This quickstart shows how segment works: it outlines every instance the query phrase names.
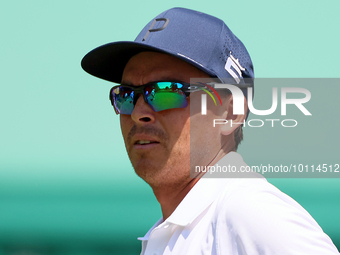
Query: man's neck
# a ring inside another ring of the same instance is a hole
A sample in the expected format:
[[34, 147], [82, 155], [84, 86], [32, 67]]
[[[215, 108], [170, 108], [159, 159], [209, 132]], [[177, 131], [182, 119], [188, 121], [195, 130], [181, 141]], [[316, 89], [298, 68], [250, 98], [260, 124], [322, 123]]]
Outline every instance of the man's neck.
[[[171, 184], [167, 183], [162, 185], [158, 185], [157, 187], [151, 185], [156, 198], [160, 204], [163, 216], [163, 220], [165, 220], [174, 212], [177, 207], [189, 192], [199, 180], [205, 173], [202, 172], [197, 174], [194, 178], [189, 178], [185, 181], [180, 184]], [[212, 166], [216, 164], [220, 160], [228, 153], [232, 150], [234, 144], [225, 143], [221, 149], [211, 161], [206, 166]]]
[[[199, 180], [205, 173], [202, 172], [197, 174], [194, 178], [190, 178], [182, 184], [171, 185], [167, 184], [156, 187], [152, 187], [154, 193], [156, 198], [160, 204], [163, 216], [163, 220], [165, 220], [174, 212], [177, 207], [189, 192]], [[216, 164], [219, 160], [223, 158], [226, 154], [222, 149], [216, 156], [208, 165], [211, 166]]]

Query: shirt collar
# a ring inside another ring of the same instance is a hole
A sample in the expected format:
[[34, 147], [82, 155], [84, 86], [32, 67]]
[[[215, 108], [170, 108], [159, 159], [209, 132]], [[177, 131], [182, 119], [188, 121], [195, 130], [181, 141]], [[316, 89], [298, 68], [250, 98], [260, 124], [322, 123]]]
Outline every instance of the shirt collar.
[[153, 229], [154, 229], [158, 226], [163, 222], [163, 217], [159, 219], [150, 229], [145, 235], [144, 237], [138, 237], [137, 239], [141, 241], [143, 241], [148, 240], [151, 233]]

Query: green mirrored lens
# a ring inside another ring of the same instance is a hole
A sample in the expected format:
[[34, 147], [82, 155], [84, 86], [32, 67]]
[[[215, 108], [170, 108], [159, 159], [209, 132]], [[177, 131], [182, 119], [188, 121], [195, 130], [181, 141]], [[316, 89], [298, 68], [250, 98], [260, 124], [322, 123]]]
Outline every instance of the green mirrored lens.
[[185, 108], [187, 105], [187, 101], [185, 93], [180, 89], [184, 86], [182, 84], [175, 82], [158, 82], [154, 85], [145, 88], [145, 95], [148, 103], [155, 112], [169, 109], [178, 108]]

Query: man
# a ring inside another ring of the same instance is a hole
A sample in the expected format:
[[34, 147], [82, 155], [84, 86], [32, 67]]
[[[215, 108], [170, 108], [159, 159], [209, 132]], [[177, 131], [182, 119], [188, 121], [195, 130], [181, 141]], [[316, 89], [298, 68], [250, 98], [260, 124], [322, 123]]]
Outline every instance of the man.
[[[235, 152], [242, 137], [241, 125], [247, 116], [246, 91], [244, 89], [244, 113], [233, 114], [233, 102], [236, 98], [228, 92], [221, 92], [221, 105], [217, 107], [211, 101], [207, 102], [207, 115], [201, 115], [201, 97], [204, 90], [215, 94], [213, 79], [217, 79], [224, 84], [232, 82], [242, 88], [253, 85], [245, 80], [254, 78], [253, 67], [249, 54], [243, 45], [220, 19], [198, 12], [181, 8], [173, 8], [162, 13], [145, 26], [134, 42], [118, 42], [104, 45], [88, 53], [81, 62], [84, 70], [98, 77], [121, 84], [110, 90], [110, 98], [117, 114], [120, 114], [121, 128], [128, 154], [136, 173], [150, 185], [161, 207], [163, 216], [142, 239], [142, 254], [338, 254], [337, 250], [329, 238], [307, 212], [292, 199], [278, 190], [261, 177], [256, 178], [224, 178], [214, 179], [202, 178], [205, 171], [194, 172], [194, 166], [211, 166], [218, 165], [246, 166], [240, 155]], [[233, 120], [234, 125], [220, 125], [208, 130], [206, 123], [212, 123], [213, 119]], [[190, 84], [190, 78], [200, 78], [207, 82]], [[254, 177], [254, 173], [245, 176]]]

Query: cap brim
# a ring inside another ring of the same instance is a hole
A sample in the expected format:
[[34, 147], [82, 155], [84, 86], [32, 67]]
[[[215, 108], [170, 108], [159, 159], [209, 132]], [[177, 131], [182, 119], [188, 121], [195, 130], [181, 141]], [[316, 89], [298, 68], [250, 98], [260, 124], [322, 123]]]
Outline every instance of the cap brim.
[[178, 55], [177, 53], [160, 49], [155, 47], [140, 43], [136, 42], [126, 41], [116, 42], [106, 44], [98, 47], [86, 54], [82, 60], [81, 63], [82, 68], [87, 72], [92, 75], [105, 80], [117, 83], [121, 83], [122, 74], [125, 67], [130, 58], [139, 53], [145, 51], [151, 51], [164, 53], [172, 55], [185, 61], [197, 67], [212, 76], [216, 76], [211, 71], [200, 65], [194, 61], [182, 55]]

